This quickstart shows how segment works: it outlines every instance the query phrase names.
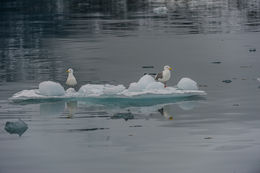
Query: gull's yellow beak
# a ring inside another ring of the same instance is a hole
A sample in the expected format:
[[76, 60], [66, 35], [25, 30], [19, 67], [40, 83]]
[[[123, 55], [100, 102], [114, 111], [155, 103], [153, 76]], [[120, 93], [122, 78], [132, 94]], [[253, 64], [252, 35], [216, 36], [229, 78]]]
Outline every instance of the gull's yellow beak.
[[170, 66], [169, 70], [173, 70]]
[[69, 70], [66, 70], [67, 73], [69, 73]]

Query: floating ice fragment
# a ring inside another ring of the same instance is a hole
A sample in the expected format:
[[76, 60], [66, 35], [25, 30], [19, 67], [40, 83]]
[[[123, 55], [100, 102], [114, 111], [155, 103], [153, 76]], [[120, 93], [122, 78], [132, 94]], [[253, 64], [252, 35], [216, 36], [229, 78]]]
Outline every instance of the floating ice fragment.
[[28, 126], [23, 120], [19, 119], [18, 121], [14, 122], [6, 122], [5, 127], [5, 129], [8, 133], [13, 134], [18, 134], [20, 137], [28, 128]]
[[179, 89], [186, 90], [198, 90], [198, 87], [196, 82], [189, 78], [183, 78], [178, 82], [177, 86]]
[[168, 13], [168, 11], [167, 7], [163, 6], [165, 7], [158, 7], [153, 9], [153, 13], [157, 14], [158, 15], [164, 15]]
[[49, 96], [63, 96], [65, 94], [65, 90], [64, 89], [59, 83], [51, 81], [44, 81], [39, 84], [39, 93], [40, 95]]
[[75, 89], [73, 88], [68, 88], [66, 91], [66, 93], [76, 93]]

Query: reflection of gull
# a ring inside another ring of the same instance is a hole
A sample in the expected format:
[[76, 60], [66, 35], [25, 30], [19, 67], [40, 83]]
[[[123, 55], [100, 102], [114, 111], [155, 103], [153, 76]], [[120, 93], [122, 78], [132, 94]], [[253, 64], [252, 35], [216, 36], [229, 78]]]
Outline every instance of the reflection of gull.
[[157, 80], [163, 83], [164, 83], [164, 87], [166, 87], [166, 82], [170, 79], [171, 75], [170, 69], [171, 70], [173, 69], [167, 65], [165, 67], [164, 65], [164, 70], [156, 75], [155, 78]]
[[166, 119], [173, 120], [173, 116], [170, 115], [167, 109], [167, 106], [164, 106], [166, 107], [162, 107], [161, 109], [158, 109], [158, 112], [162, 113], [160, 114], [163, 115]]
[[260, 83], [260, 77], [256, 79], [259, 81]]
[[62, 101], [58, 101], [58, 102], [45, 103], [41, 103], [40, 106], [40, 115], [43, 116], [57, 116], [62, 115], [60, 114], [64, 111], [65, 105], [66, 104]]
[[74, 69], [70, 68], [65, 72], [68, 72], [68, 77], [66, 83], [68, 86], [72, 86], [72, 87], [76, 85], [77, 83], [76, 79], [73, 74], [73, 70]]
[[66, 101], [66, 106], [69, 112], [68, 118], [70, 118], [76, 113], [77, 109], [77, 101], [68, 101], [67, 103]]

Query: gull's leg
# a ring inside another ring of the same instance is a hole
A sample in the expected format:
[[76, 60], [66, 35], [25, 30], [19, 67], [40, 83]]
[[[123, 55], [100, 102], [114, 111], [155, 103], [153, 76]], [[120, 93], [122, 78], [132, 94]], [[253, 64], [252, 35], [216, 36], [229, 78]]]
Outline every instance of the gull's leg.
[[164, 88], [168, 87], [166, 86], [166, 82], [164, 82]]

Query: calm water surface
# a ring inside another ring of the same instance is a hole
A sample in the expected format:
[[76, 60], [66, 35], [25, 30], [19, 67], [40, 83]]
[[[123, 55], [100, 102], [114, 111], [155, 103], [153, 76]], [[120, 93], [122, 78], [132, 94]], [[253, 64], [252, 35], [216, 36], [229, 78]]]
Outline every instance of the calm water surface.
[[[11, 0], [1, 0], [0, 6], [0, 173], [19, 172], [56, 172], [114, 172], [137, 172], [159, 172], [200, 173], [217, 172], [256, 173], [260, 171], [260, 125], [259, 105], [260, 101], [260, 83], [256, 80], [260, 75], [260, 1], [254, 0], [245, 1], [241, 0], [142, 0], [138, 1], [130, 0], [55, 0], [51, 1]], [[139, 103], [132, 107], [124, 103], [98, 104], [76, 101], [67, 102], [63, 101], [28, 104], [14, 104], [7, 99], [20, 90], [37, 88], [40, 82], [48, 80], [60, 82], [65, 88], [66, 70], [72, 66], [80, 86], [87, 83], [102, 84], [123, 84], [127, 86], [132, 82], [136, 81], [145, 73], [157, 73], [166, 64], [174, 68], [169, 85], [175, 85], [183, 77], [189, 77], [198, 82], [201, 90], [205, 90], [209, 94], [203, 99], [187, 99], [176, 102], [150, 103]], [[21, 132], [6, 130], [6, 122], [16, 122], [19, 118], [29, 126]], [[167, 15], [153, 14], [153, 8], [165, 6], [169, 9]], [[118, 119], [114, 116], [122, 112], [126, 117], [130, 111], [132, 116], [124, 119]], [[143, 69], [143, 65], [155, 66], [151, 69]], [[231, 83], [223, 83], [222, 80], [231, 80]]]

